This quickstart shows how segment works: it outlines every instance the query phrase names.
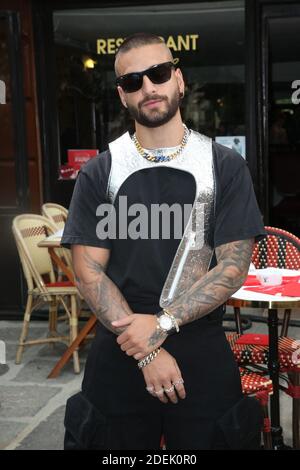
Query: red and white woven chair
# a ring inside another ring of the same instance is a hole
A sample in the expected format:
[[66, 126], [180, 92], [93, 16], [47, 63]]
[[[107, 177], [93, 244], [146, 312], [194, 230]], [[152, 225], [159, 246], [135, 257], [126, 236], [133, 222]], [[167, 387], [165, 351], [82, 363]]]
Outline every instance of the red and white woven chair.
[[[276, 267], [288, 269], [300, 270], [300, 239], [294, 235], [284, 230], [267, 226], [265, 229], [267, 234], [266, 237], [257, 242], [254, 246], [252, 257], [252, 262], [258, 270], [268, 267]], [[286, 373], [289, 381], [287, 387], [281, 387], [293, 400], [293, 444], [295, 448], [300, 449], [299, 421], [300, 419], [300, 363], [298, 353], [299, 345], [295, 339], [287, 337], [288, 330], [291, 313], [291, 309], [285, 309], [283, 323], [278, 346], [279, 351], [280, 373]], [[241, 336], [242, 332], [240, 313], [240, 309], [236, 307], [234, 309], [236, 321], [237, 333], [228, 333], [227, 337], [238, 363], [243, 365], [248, 364], [257, 365], [261, 364], [266, 365], [268, 362], [268, 347], [255, 345], [246, 345], [236, 344], [237, 339]]]
[[[300, 270], [300, 239], [294, 235], [284, 230], [277, 228], [266, 226], [265, 229], [268, 236], [257, 242], [254, 246], [252, 257], [252, 262], [257, 269], [261, 269], [269, 267], [273, 267], [296, 270]], [[284, 313], [283, 326], [282, 324], [281, 336], [287, 336], [291, 312], [291, 309], [286, 309]]]
[[[266, 226], [265, 229], [267, 236], [257, 242], [254, 246], [251, 260], [256, 269], [262, 269], [270, 267], [275, 267], [285, 269], [300, 270], [300, 239], [294, 235], [284, 230]], [[291, 309], [285, 309], [282, 327], [280, 336], [287, 336], [291, 313]], [[239, 334], [242, 334], [242, 326], [239, 307], [234, 307], [236, 330]]]
[[[299, 341], [285, 337], [279, 337], [278, 342], [278, 355], [280, 366], [280, 374], [287, 374], [284, 378], [287, 383], [287, 386], [280, 385], [281, 390], [290, 396], [293, 401], [293, 415], [292, 419], [293, 427], [293, 446], [296, 450], [300, 448], [299, 431], [300, 407], [300, 345]], [[255, 367], [261, 365], [265, 366], [268, 364], [269, 352], [268, 346], [253, 345], [247, 344], [237, 344], [237, 340], [242, 336], [237, 333], [225, 333], [237, 361], [241, 366], [251, 365]]]
[[272, 444], [271, 425], [268, 411], [269, 399], [270, 396], [273, 392], [272, 381], [260, 373], [251, 371], [244, 368], [240, 367], [240, 374], [241, 378], [242, 390], [244, 395], [253, 396], [260, 402], [262, 408], [264, 419], [263, 429], [262, 431], [263, 435], [264, 449], [268, 450], [272, 449]]

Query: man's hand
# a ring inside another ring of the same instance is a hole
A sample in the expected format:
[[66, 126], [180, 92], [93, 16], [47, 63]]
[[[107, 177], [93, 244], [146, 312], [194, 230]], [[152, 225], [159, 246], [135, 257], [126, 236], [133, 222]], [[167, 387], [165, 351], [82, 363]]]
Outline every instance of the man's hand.
[[157, 357], [142, 369], [146, 384], [146, 387], [149, 393], [164, 403], [170, 401], [174, 404], [178, 402], [178, 397], [184, 399], [186, 395], [181, 372], [176, 361], [172, 355], [162, 348]]
[[166, 338], [167, 334], [157, 329], [157, 319], [155, 315], [149, 314], [133, 314], [120, 320], [114, 321], [112, 323], [113, 328], [126, 327], [126, 329], [122, 334], [118, 336], [117, 341], [121, 348], [127, 355], [132, 356], [137, 360], [141, 359], [147, 355], [162, 344]]

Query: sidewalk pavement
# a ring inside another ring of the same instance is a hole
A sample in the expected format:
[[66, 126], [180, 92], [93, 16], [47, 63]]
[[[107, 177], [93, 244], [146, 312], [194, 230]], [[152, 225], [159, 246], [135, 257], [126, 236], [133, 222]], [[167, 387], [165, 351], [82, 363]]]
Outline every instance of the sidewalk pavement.
[[[21, 322], [11, 321], [0, 321], [0, 340], [4, 340], [6, 344], [6, 364], [0, 364], [0, 449], [13, 450], [58, 450], [63, 449], [65, 403], [68, 397], [80, 390], [83, 376], [83, 369], [90, 345], [90, 341], [80, 351], [80, 361], [82, 368], [80, 374], [74, 374], [72, 360], [63, 368], [59, 376], [55, 379], [47, 379], [47, 376], [65, 349], [63, 344], [34, 346], [26, 348], [20, 365], [14, 364], [17, 344], [21, 329]], [[281, 399], [281, 417], [284, 434], [285, 443], [292, 446], [292, 400], [283, 393]], [[34, 338], [44, 335], [48, 325], [44, 322], [33, 321], [30, 326], [30, 336]], [[261, 323], [253, 323], [251, 331], [266, 333], [267, 329], [266, 325]], [[300, 340], [300, 328], [290, 327], [289, 335]]]
[[[63, 423], [66, 399], [80, 390], [82, 380], [85, 361], [89, 347], [88, 343], [80, 352], [81, 374], [74, 374], [72, 360], [70, 360], [56, 379], [46, 379], [49, 373], [66, 348], [63, 344], [31, 346], [25, 349], [20, 366], [15, 364], [15, 358], [17, 343], [21, 330], [21, 322], [1, 321], [0, 326], [0, 338], [6, 342], [6, 364], [0, 366], [0, 449], [12, 450], [16, 449], [29, 450], [59, 450], [63, 448], [64, 427]], [[44, 336], [47, 329], [47, 322], [32, 321], [30, 327], [30, 339]], [[60, 325], [60, 331], [64, 330], [64, 326]], [[68, 328], [65, 329], [67, 335]]]

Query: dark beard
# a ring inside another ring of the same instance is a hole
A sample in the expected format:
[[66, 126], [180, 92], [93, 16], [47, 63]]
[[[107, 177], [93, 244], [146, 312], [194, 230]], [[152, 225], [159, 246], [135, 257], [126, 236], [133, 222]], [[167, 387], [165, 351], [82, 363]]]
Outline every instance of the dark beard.
[[[146, 115], [142, 110], [131, 105], [127, 104], [129, 112], [133, 119], [141, 125], [150, 128], [155, 128], [163, 125], [170, 121], [175, 115], [179, 107], [180, 101], [181, 99], [179, 91], [177, 91], [172, 98], [169, 103], [168, 109], [163, 112], [157, 112], [150, 116]], [[149, 96], [144, 99], [142, 103], [138, 104], [140, 108], [144, 101], [145, 102], [154, 99], [163, 99], [167, 102], [167, 97], [157, 96]]]

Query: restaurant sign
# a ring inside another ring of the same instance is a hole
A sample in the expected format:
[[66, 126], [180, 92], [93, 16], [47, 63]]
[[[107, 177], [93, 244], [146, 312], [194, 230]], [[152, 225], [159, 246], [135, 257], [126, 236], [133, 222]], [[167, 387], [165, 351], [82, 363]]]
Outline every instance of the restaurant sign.
[[[195, 51], [197, 48], [197, 43], [199, 38], [199, 34], [189, 34], [185, 35], [169, 36], [166, 38], [161, 37], [166, 43], [167, 46], [172, 50], [177, 52], [184, 51]], [[115, 54], [117, 50], [120, 46], [124, 40], [124, 38], [98, 38], [97, 41], [97, 54], [102, 55], [111, 54]]]
[[78, 173], [82, 166], [86, 163], [92, 158], [93, 158], [99, 154], [99, 149], [68, 149], [68, 162], [65, 164], [60, 166], [59, 171], [59, 179], [76, 179]]

